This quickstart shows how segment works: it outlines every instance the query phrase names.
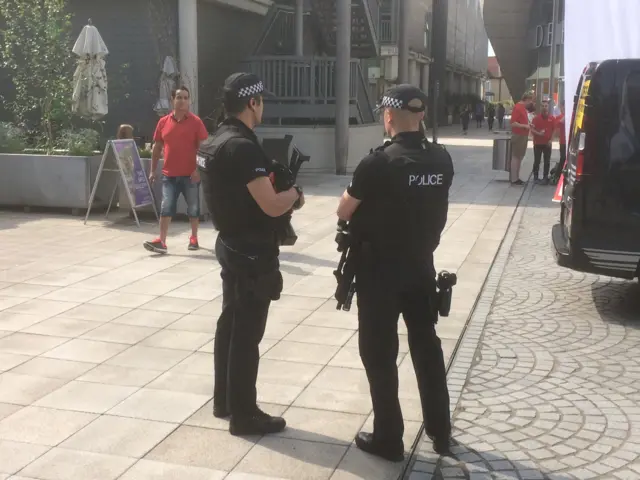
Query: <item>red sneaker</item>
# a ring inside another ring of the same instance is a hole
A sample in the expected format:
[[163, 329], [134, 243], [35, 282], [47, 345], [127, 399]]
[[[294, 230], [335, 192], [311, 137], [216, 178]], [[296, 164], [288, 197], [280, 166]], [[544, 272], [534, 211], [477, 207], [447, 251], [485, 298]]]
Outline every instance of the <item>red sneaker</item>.
[[198, 250], [199, 248], [197, 237], [192, 235], [189, 240], [188, 250]]
[[158, 238], [153, 241], [147, 241], [143, 243], [144, 248], [149, 251], [154, 253], [165, 254], [167, 253], [167, 248], [166, 243], [162, 242], [160, 238]]

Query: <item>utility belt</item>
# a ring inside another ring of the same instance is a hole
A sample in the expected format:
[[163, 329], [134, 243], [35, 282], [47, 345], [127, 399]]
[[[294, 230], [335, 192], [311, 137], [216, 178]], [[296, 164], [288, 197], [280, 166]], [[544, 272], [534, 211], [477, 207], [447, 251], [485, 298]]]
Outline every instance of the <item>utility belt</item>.
[[238, 280], [236, 288], [253, 294], [257, 297], [266, 300], [279, 300], [283, 288], [283, 278], [279, 269], [278, 249], [274, 238], [265, 240], [264, 236], [253, 238], [249, 235], [235, 236], [225, 236], [220, 234], [216, 242], [216, 255], [225, 268], [229, 269]]
[[256, 251], [267, 250], [275, 248], [277, 251], [277, 234], [273, 231], [251, 231], [238, 234], [229, 234], [222, 232], [219, 233], [219, 237], [223, 240], [225, 244], [244, 251]]
[[425, 292], [429, 297], [432, 312], [435, 318], [439, 316], [448, 317], [450, 313], [453, 289], [457, 282], [456, 274], [445, 271], [440, 271], [436, 277], [432, 254], [425, 256], [421, 260], [417, 260], [418, 257], [404, 254], [400, 256], [385, 255], [379, 246], [365, 241], [360, 244], [360, 250], [358, 258], [360, 272], [371, 274], [370, 268], [374, 265], [379, 266], [387, 280], [394, 283], [423, 284], [425, 288]]
[[361, 254], [359, 259], [363, 262], [380, 265], [383, 268], [389, 268], [396, 267], [398, 270], [418, 272], [428, 270], [432, 270], [435, 279], [435, 268], [433, 265], [433, 254], [423, 250], [417, 251], [406, 246], [392, 243], [363, 240], [359, 244]]

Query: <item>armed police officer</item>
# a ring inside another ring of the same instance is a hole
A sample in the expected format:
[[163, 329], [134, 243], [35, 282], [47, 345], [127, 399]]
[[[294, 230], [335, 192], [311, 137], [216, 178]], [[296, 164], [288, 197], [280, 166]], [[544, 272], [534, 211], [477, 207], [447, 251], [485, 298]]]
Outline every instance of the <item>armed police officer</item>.
[[224, 105], [226, 117], [213, 138], [203, 144], [198, 159], [205, 197], [215, 227], [219, 232], [215, 247], [216, 256], [220, 264], [223, 287], [223, 299], [222, 312], [217, 323], [214, 348], [214, 384], [213, 414], [220, 419], [231, 415], [229, 429], [232, 435], [277, 433], [287, 426], [283, 418], [269, 416], [257, 407], [256, 383], [259, 360], [259, 346], [264, 334], [270, 302], [280, 297], [283, 281], [279, 269], [279, 243], [277, 233], [280, 219], [293, 209], [301, 207], [304, 202], [302, 192], [296, 185], [277, 194], [270, 177], [272, 163], [263, 150], [253, 130], [261, 122], [264, 105], [263, 98], [266, 94], [262, 81], [251, 73], [236, 73], [226, 79], [224, 89]]
[[398, 85], [385, 93], [380, 105], [384, 118], [385, 131], [392, 139], [363, 159], [356, 168], [352, 181], [341, 199], [337, 213], [340, 220], [349, 222], [349, 234], [358, 247], [355, 263], [356, 290], [359, 326], [359, 349], [369, 382], [374, 414], [373, 433], [360, 432], [355, 439], [357, 446], [364, 451], [392, 461], [402, 461], [404, 454], [403, 436], [404, 426], [398, 395], [398, 373], [396, 364], [399, 346], [397, 327], [398, 318], [401, 312], [407, 328], [409, 347], [418, 383], [426, 432], [432, 440], [435, 451], [444, 455], [449, 449], [451, 429], [448, 391], [443, 353], [435, 328], [437, 317], [436, 275], [433, 256], [446, 222], [448, 210], [448, 196], [454, 173], [451, 157], [442, 146], [428, 142], [420, 129], [428, 99], [422, 91], [410, 85]]

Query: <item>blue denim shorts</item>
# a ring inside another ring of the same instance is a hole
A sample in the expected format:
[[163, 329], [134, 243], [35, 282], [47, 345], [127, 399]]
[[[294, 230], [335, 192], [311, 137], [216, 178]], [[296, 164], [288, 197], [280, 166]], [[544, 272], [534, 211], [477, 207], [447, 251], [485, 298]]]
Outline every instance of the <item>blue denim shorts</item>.
[[162, 199], [160, 216], [165, 217], [171, 217], [175, 216], [177, 208], [177, 204], [180, 194], [182, 194], [187, 204], [187, 215], [192, 218], [200, 216], [200, 211], [199, 182], [194, 184], [189, 176], [169, 177], [162, 175]]

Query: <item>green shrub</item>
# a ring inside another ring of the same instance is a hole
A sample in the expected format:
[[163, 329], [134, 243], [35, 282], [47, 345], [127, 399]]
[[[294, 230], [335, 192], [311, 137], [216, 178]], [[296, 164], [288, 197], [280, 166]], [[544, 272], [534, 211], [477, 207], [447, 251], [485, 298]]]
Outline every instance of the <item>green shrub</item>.
[[139, 150], [140, 156], [140, 158], [152, 158], [152, 151], [147, 149], [141, 149]]
[[61, 133], [59, 147], [68, 151], [68, 154], [72, 156], [92, 156], [99, 147], [100, 133], [91, 129], [81, 129], [79, 130], [68, 130]]
[[0, 125], [0, 153], [22, 153], [26, 146], [26, 141], [24, 131], [10, 123], [2, 122]]

